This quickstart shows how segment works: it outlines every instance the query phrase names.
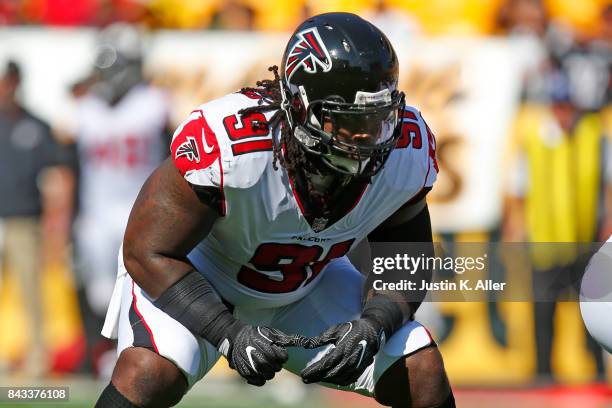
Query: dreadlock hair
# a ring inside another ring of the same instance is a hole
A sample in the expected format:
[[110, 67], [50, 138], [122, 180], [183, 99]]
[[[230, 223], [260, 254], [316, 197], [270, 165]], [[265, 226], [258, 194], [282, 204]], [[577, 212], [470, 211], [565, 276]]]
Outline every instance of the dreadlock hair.
[[[293, 136], [291, 127], [288, 122], [286, 114], [282, 107], [283, 98], [281, 89], [282, 85], [278, 70], [278, 66], [274, 65], [267, 69], [275, 75], [273, 80], [267, 79], [261, 80], [256, 82], [256, 87], [243, 87], [239, 92], [246, 93], [253, 93], [261, 97], [258, 102], [257, 106], [241, 109], [238, 113], [240, 114], [261, 113], [265, 112], [276, 111], [266, 125], [272, 130], [272, 136], [277, 130], [280, 126], [280, 138], [278, 141], [273, 135], [273, 168], [278, 171], [277, 163], [280, 163], [290, 174], [294, 174], [299, 167], [307, 164], [307, 159], [305, 153]], [[285, 156], [282, 151], [285, 148]]]

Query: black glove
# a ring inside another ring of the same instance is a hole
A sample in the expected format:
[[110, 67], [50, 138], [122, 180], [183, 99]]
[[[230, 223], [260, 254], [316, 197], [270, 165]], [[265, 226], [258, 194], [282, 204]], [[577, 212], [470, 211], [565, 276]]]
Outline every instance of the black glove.
[[287, 335], [279, 330], [266, 327], [249, 325], [236, 321], [229, 329], [227, 335], [219, 346], [219, 351], [227, 358], [230, 368], [234, 369], [252, 385], [261, 386], [274, 377], [275, 373], [281, 370], [283, 365], [288, 359], [288, 354], [285, 347], [292, 346], [302, 346], [306, 339], [298, 335]]
[[204, 276], [192, 270], [163, 292], [155, 302], [156, 306], [188, 328], [191, 332], [213, 344], [228, 360], [230, 367], [234, 369], [251, 384], [261, 386], [279, 371], [289, 357], [284, 347], [291, 346], [302, 346], [306, 340], [303, 336], [289, 335], [275, 329], [247, 325], [236, 319]]
[[372, 319], [362, 318], [354, 321], [339, 324], [331, 327], [318, 336], [308, 339], [304, 347], [310, 349], [333, 343], [332, 348], [318, 361], [304, 369], [301, 374], [304, 383], [312, 383], [321, 381], [345, 386], [355, 382], [364, 371], [373, 361], [375, 355], [384, 341], [384, 329]]

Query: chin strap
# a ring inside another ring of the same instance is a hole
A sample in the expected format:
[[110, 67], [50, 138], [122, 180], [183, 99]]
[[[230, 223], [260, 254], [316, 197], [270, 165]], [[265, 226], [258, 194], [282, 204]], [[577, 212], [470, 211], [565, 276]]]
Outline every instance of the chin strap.
[[326, 154], [325, 157], [330, 163], [339, 168], [357, 176], [361, 174], [365, 169], [371, 158], [359, 161], [336, 155], [330, 154]]

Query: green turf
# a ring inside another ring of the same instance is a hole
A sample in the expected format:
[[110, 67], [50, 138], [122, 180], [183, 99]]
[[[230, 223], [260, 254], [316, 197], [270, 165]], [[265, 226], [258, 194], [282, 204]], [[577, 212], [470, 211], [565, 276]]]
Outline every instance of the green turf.
[[[201, 402], [191, 401], [180, 403], [175, 407], [184, 408], [201, 408], [205, 407], [218, 408], [291, 408], [313, 408], [310, 403], [307, 404], [289, 405], [263, 401], [245, 401], [233, 400], [233, 401], [214, 399], [202, 398]], [[76, 400], [64, 403], [52, 402], [41, 403], [21, 402], [1, 402], [0, 407], [23, 408], [41, 408], [64, 407], [68, 408], [79, 407], [93, 407], [96, 401], [96, 398], [89, 400]], [[328, 405], [323, 403], [315, 405], [320, 408], [332, 408]]]
[[[247, 386], [237, 379], [230, 379], [198, 383], [183, 399], [176, 407], [185, 408], [200, 408], [204, 407], [219, 408], [331, 408], [324, 395], [320, 391], [320, 387], [308, 387], [307, 391], [300, 382], [296, 385], [294, 379], [288, 382], [285, 375], [285, 381], [277, 381], [260, 388], [258, 387]], [[56, 402], [52, 401], [40, 402], [24, 402], [12, 401], [8, 402], [0, 401], [0, 408], [12, 408], [93, 407], [102, 389], [106, 386], [107, 382], [69, 378], [61, 378], [44, 383], [47, 386], [65, 386], [69, 388], [70, 396], [68, 402]], [[0, 380], [0, 384], [9, 384], [13, 386], [30, 386], [34, 384], [16, 384]], [[282, 403], [289, 397], [294, 397], [294, 401], [290, 403]]]

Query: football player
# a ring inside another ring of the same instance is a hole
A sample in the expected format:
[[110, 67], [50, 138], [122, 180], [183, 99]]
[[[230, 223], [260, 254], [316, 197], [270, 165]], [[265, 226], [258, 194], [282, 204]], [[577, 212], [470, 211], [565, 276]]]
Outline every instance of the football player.
[[[88, 300], [93, 311], [104, 316], [113, 287], [116, 268], [116, 252], [120, 245], [129, 213], [142, 183], [164, 158], [163, 147], [167, 127], [168, 109], [167, 97], [162, 91], [148, 84], [142, 76], [139, 33], [131, 27], [121, 24], [114, 24], [102, 31], [94, 76], [95, 80], [88, 93], [78, 99], [76, 114], [77, 128], [76, 144], [78, 149], [80, 166], [79, 215], [76, 226], [76, 232], [79, 261], [86, 283]], [[107, 292], [110, 271], [110, 287]]]
[[[98, 351], [111, 347], [99, 337], [99, 326], [104, 318], [115, 283], [117, 266], [116, 255], [121, 244], [130, 210], [144, 181], [166, 156], [164, 147], [167, 131], [168, 104], [166, 94], [159, 89], [147, 83], [142, 72], [141, 38], [137, 30], [125, 24], [113, 24], [102, 31], [98, 38], [98, 50], [93, 74], [81, 84], [89, 87], [88, 91], [77, 99], [75, 115], [75, 132], [79, 163], [79, 187], [78, 191], [79, 211], [75, 226], [76, 261], [91, 316], [85, 319], [89, 349]], [[97, 357], [93, 363], [97, 372], [111, 371], [112, 365], [106, 369], [98, 365]]]
[[280, 73], [273, 66], [274, 79], [199, 106], [176, 130], [171, 145], [172, 157], [160, 166], [144, 185], [130, 215], [120, 261], [119, 273], [103, 334], [118, 337], [120, 355], [110, 383], [100, 397], [97, 407], [173, 406], [222, 356], [250, 384], [261, 386], [283, 367], [301, 376], [306, 383], [320, 382], [327, 386], [371, 396], [384, 405], [399, 407], [455, 407], [440, 353], [426, 329], [413, 319], [420, 299], [407, 299], [403, 293], [374, 291], [345, 255], [362, 240], [432, 242], [431, 227], [425, 196], [436, 179], [435, 142], [419, 111], [404, 104], [404, 94], [398, 90], [398, 61], [392, 46], [380, 30], [354, 14], [330, 13], [309, 18], [296, 29], [285, 50]]

